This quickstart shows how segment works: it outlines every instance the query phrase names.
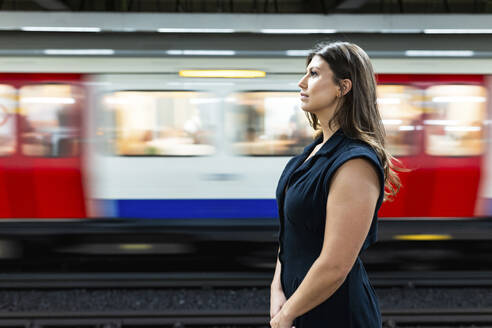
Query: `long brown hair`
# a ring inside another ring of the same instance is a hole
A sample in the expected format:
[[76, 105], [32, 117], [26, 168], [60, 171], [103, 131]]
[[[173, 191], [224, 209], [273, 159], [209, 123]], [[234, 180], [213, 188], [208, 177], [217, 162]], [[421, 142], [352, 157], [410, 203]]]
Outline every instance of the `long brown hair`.
[[[352, 89], [342, 97], [328, 125], [332, 129], [334, 125], [340, 128], [347, 137], [360, 140], [370, 145], [376, 152], [383, 166], [385, 177], [384, 200], [392, 200], [400, 189], [401, 183], [396, 171], [403, 172], [409, 171], [401, 166], [401, 162], [390, 154], [385, 148], [385, 138], [386, 134], [377, 104], [376, 87], [376, 81], [372, 65], [366, 52], [357, 45], [346, 42], [322, 42], [315, 45], [308, 55], [306, 65], [307, 67], [314, 56], [320, 56], [328, 63], [333, 73], [334, 83], [342, 87], [341, 80], [349, 78], [352, 82]], [[320, 124], [315, 114], [306, 112], [309, 122], [315, 131], [315, 137], [321, 136], [322, 132]], [[399, 163], [397, 167], [394, 162]]]

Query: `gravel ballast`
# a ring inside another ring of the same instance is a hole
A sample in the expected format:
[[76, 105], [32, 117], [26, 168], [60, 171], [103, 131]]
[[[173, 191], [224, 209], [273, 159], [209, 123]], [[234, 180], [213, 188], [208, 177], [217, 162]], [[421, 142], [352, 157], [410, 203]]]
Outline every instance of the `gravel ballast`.
[[[203, 288], [201, 289], [74, 289], [52, 290], [2, 290], [0, 294], [0, 312], [29, 312], [46, 311], [61, 312], [72, 311], [76, 312], [87, 311], [165, 311], [174, 310], [178, 311], [199, 310], [208, 311], [219, 310], [243, 310], [264, 311], [269, 309], [269, 297], [270, 293], [268, 288], [245, 288], [237, 289], [215, 288]], [[376, 290], [382, 310], [412, 309], [427, 308], [492, 308], [492, 288], [380, 288]]]

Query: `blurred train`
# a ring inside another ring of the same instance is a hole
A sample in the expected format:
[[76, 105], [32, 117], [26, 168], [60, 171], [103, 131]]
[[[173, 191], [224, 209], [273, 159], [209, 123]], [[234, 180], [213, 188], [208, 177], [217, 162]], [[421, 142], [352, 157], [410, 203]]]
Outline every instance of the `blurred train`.
[[[312, 141], [312, 131], [299, 105], [297, 82], [303, 73], [304, 59], [299, 57], [296, 75], [288, 62], [278, 59], [273, 70], [261, 58], [248, 60], [246, 65], [239, 59], [221, 58], [222, 68], [254, 68], [266, 72], [266, 76], [255, 78], [186, 77], [178, 75], [181, 69], [218, 69], [219, 63], [206, 68], [206, 61], [190, 58], [169, 62], [167, 67], [159, 67], [160, 73], [126, 73], [123, 65], [119, 73], [91, 72], [61, 72], [53, 65], [44, 66], [43, 59], [35, 59], [40, 67], [29, 72], [19, 62], [19, 70], [9, 67], [9, 73], [0, 73], [0, 217], [6, 219], [106, 218], [235, 220], [264, 219], [273, 221], [278, 217], [274, 191], [280, 174], [287, 161]], [[492, 176], [488, 170], [492, 167], [490, 137], [492, 76], [480, 74], [455, 74], [455, 65], [434, 60], [439, 68], [412, 66], [401, 71], [381, 72], [385, 59], [376, 61], [379, 106], [386, 129], [388, 149], [412, 171], [400, 174], [403, 186], [395, 201], [383, 204], [379, 217], [397, 219], [475, 218], [492, 216]], [[98, 62], [97, 58], [83, 58], [85, 66]]]

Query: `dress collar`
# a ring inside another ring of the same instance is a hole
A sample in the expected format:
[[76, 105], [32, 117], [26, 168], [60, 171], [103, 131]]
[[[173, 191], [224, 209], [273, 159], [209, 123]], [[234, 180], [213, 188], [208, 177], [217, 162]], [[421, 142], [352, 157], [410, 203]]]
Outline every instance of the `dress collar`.
[[[315, 156], [320, 155], [324, 155], [330, 153], [339, 143], [343, 138], [344, 134], [340, 127], [333, 134], [323, 145], [316, 153]], [[303, 154], [306, 154], [307, 156], [313, 151], [315, 147], [323, 141], [323, 135], [321, 135], [312, 143], [304, 148]]]

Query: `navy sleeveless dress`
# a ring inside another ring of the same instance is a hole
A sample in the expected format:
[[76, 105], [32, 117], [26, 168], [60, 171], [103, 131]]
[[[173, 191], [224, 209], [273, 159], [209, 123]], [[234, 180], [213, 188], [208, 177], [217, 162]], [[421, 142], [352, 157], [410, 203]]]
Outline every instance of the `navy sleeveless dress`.
[[[381, 186], [380, 195], [374, 213], [371, 226], [361, 250], [362, 251], [377, 240], [377, 213], [383, 201], [384, 193], [384, 172], [376, 152], [366, 143], [346, 137], [339, 128], [320, 149], [310, 158], [304, 162], [318, 144], [322, 142], [322, 136], [306, 147], [303, 153], [292, 158], [286, 166], [280, 178], [276, 192], [280, 222], [279, 242], [280, 246], [279, 259], [281, 263], [281, 284], [286, 297], [290, 297], [300, 284], [313, 263], [320, 254], [323, 244], [326, 214], [326, 206], [329, 190], [330, 180], [337, 169], [345, 162], [354, 158], [363, 158], [372, 163], [378, 174]], [[369, 282], [367, 274], [361, 261], [358, 257], [346, 280], [332, 296], [310, 311], [295, 319], [294, 326], [299, 328], [380, 328], [382, 324], [377, 296]]]

